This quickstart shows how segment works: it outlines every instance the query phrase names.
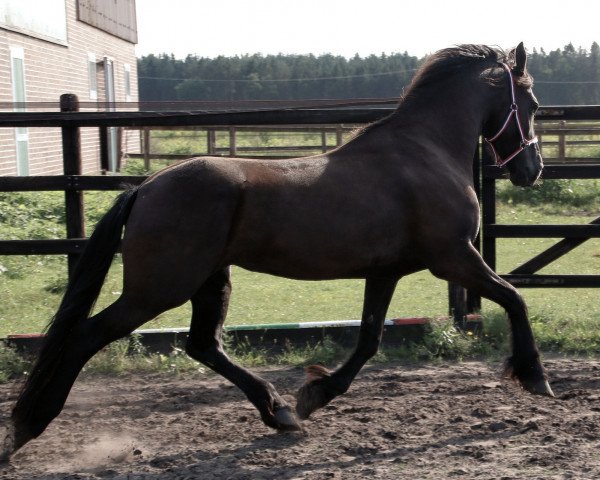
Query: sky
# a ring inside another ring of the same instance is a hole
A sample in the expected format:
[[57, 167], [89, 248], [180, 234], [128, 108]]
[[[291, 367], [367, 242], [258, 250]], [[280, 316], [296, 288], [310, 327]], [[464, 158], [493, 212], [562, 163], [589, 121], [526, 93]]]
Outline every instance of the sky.
[[508, 49], [523, 41], [529, 51], [542, 48], [548, 51], [570, 44], [589, 50], [593, 41], [600, 43], [600, 2], [595, 0], [501, 0], [492, 2], [484, 0], [181, 0], [136, 0], [139, 44], [135, 47], [137, 55], [172, 53], [179, 59], [191, 54], [205, 57], [230, 56], [259, 53], [266, 54], [320, 54], [329, 53], [346, 57], [375, 55], [407, 52], [418, 57], [461, 43], [482, 43]]

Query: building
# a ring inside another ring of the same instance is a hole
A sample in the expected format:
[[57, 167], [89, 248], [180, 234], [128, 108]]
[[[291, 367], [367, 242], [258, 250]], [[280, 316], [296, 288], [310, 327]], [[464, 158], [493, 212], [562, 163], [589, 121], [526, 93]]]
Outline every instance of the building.
[[[0, 104], [7, 110], [57, 110], [59, 97], [64, 93], [73, 93], [78, 96], [83, 110], [114, 109], [114, 102], [138, 102], [136, 49], [137, 37], [135, 0], [0, 0]], [[62, 173], [62, 155], [60, 129], [42, 128], [0, 129], [0, 175], [49, 175]], [[97, 128], [81, 129], [81, 142], [84, 173], [98, 172], [100, 168], [99, 133]], [[116, 169], [120, 138], [116, 128], [109, 128], [109, 168]], [[139, 143], [139, 137], [129, 131], [124, 141]]]

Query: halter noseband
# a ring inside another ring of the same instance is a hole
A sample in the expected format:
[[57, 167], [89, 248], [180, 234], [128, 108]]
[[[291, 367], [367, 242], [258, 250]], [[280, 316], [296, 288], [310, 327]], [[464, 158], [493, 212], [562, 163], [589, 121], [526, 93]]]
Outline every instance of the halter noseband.
[[[490, 145], [495, 157], [496, 166], [503, 167], [526, 148], [538, 142], [538, 137], [534, 136], [533, 138], [527, 139], [524, 134], [518, 112], [518, 107], [515, 96], [514, 79], [511, 69], [506, 63], [500, 63], [508, 73], [511, 90], [511, 103], [509, 113], [504, 123], [496, 135], [490, 138], [483, 138]], [[514, 116], [521, 139], [519, 147], [511, 154], [507, 157], [503, 159], [495, 147], [493, 142], [497, 141], [500, 136], [507, 130], [510, 121]]]

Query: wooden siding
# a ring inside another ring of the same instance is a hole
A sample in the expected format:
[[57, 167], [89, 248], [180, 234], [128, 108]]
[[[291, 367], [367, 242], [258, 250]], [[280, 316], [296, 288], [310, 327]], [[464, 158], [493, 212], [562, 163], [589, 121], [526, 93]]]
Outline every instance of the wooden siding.
[[137, 30], [135, 0], [116, 0], [108, 2], [101, 0], [77, 0], [77, 14], [79, 20], [120, 38], [133, 43], [137, 43]]
[[[88, 67], [88, 53], [95, 54], [97, 62], [101, 62], [105, 56], [114, 60], [116, 101], [125, 101], [125, 85], [124, 64], [130, 64], [132, 101], [138, 101], [137, 68], [135, 45], [77, 20], [76, 15], [76, 0], [66, 0], [68, 35], [68, 47], [0, 28], [0, 102], [13, 102], [11, 79], [10, 46], [19, 46], [23, 48], [26, 92], [26, 102], [57, 102], [62, 93], [75, 93], [82, 102], [90, 101]], [[62, 173], [61, 137], [59, 129], [29, 128], [29, 170], [31, 175], [49, 175]], [[81, 132], [83, 167], [84, 174], [100, 171], [99, 144], [98, 128], [83, 128]], [[0, 128], [0, 175], [16, 175], [15, 132], [10, 128]], [[130, 146], [139, 145], [139, 138], [129, 135]], [[99, 80], [98, 89], [105, 83], [99, 67]]]

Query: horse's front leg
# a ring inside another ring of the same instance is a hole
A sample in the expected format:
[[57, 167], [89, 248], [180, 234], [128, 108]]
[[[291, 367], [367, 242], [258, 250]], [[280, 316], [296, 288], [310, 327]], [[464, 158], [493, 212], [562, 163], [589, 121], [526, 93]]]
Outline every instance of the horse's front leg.
[[355, 377], [367, 361], [376, 354], [381, 341], [385, 316], [397, 283], [398, 278], [366, 278], [364, 304], [361, 325], [357, 345], [353, 353], [341, 367], [333, 372], [317, 365], [307, 367], [307, 381], [300, 389], [297, 396], [296, 412], [301, 419], [307, 419], [313, 411], [324, 406], [334, 398], [346, 392]]
[[513, 355], [508, 359], [506, 373], [519, 381], [524, 388], [534, 394], [553, 396], [553, 392], [548, 384], [535, 342], [532, 330], [528, 320], [527, 307], [522, 297], [514, 287], [502, 279], [492, 270], [485, 263], [471, 243], [444, 249], [446, 255], [438, 258], [432, 257], [429, 267], [433, 274], [443, 279], [457, 283], [470, 290], [502, 306], [507, 312], [511, 326]]
[[226, 317], [231, 291], [230, 272], [228, 267], [211, 276], [191, 298], [193, 312], [189, 336], [186, 346], [187, 353], [236, 385], [242, 390], [259, 411], [262, 419], [267, 426], [280, 430], [299, 430], [300, 426], [297, 422], [290, 407], [278, 393], [272, 384], [237, 364], [229, 358], [223, 349], [221, 337], [224, 323]]

